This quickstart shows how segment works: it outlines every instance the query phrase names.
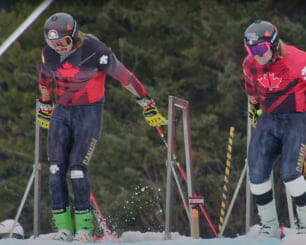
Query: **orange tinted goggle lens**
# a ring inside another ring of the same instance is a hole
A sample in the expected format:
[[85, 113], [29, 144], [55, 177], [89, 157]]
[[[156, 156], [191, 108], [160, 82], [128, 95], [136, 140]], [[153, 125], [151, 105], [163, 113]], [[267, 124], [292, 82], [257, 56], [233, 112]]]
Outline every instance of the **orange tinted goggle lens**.
[[61, 39], [57, 40], [47, 40], [47, 44], [52, 48], [54, 49], [58, 47], [65, 47], [69, 46], [72, 42], [72, 41], [71, 37], [68, 36]]

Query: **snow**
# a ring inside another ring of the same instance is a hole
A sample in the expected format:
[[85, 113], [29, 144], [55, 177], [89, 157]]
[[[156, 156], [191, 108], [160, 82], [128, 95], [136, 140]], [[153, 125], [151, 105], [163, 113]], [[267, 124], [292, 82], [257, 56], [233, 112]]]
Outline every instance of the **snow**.
[[[192, 239], [192, 238], [180, 235], [178, 232], [171, 232], [171, 240], [164, 240], [164, 232], [147, 232], [145, 233], [128, 231], [123, 233], [119, 241], [104, 241], [100, 244], [107, 245], [175, 245], [302, 245], [306, 244], [306, 234], [300, 235], [295, 234], [295, 229], [284, 228], [285, 237], [281, 240], [272, 238], [270, 239], [265, 239], [257, 240], [253, 238], [254, 235], [260, 226], [256, 225], [251, 228], [249, 233], [245, 236], [241, 236], [236, 238], [222, 238], [200, 239]], [[46, 237], [42, 236], [38, 239], [31, 239], [31, 238], [23, 240], [13, 239], [4, 239], [0, 240], [0, 245], [78, 245], [81, 243], [75, 242], [66, 242], [50, 240], [47, 240], [47, 234]], [[85, 243], [89, 245], [97, 244], [98, 243]]]

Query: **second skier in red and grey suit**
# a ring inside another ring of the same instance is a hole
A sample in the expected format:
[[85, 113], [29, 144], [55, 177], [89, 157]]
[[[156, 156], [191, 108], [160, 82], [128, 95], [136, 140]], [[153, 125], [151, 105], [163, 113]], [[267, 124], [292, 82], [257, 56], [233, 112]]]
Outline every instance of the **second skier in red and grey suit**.
[[288, 45], [279, 40], [277, 27], [266, 21], [256, 21], [245, 30], [244, 43], [248, 54], [243, 63], [245, 83], [244, 89], [248, 95], [249, 101], [261, 109], [263, 113], [258, 119], [257, 125], [252, 134], [247, 157], [249, 169], [250, 187], [256, 202], [262, 225], [257, 238], [276, 237], [280, 238], [279, 224], [274, 197], [272, 191], [271, 176], [274, 162], [279, 158], [280, 168], [280, 177], [297, 205], [297, 214], [299, 219], [298, 228], [298, 233], [306, 233], [306, 184], [303, 173], [304, 156], [306, 152], [306, 109], [305, 105], [306, 83], [306, 53], [293, 46]]
[[[56, 13], [47, 20], [44, 27], [44, 34], [47, 44], [43, 50], [42, 57], [42, 63], [39, 73], [40, 109], [38, 113], [38, 120], [42, 127], [49, 128], [48, 137], [48, 156], [50, 165], [49, 186], [52, 202], [53, 219], [58, 233], [57, 239], [68, 240], [73, 236], [75, 240], [89, 240], [92, 235], [92, 223], [90, 207], [90, 186], [87, 174], [88, 165], [100, 134], [105, 96], [105, 82], [108, 75], [119, 81], [123, 87], [136, 96], [136, 100], [142, 107], [146, 121], [152, 126], [159, 126], [165, 124], [165, 118], [158, 112], [154, 100], [149, 97], [146, 90], [136, 76], [123, 65], [106, 45], [93, 35], [83, 33], [77, 29], [77, 24], [73, 17], [66, 13]], [[66, 178], [67, 173], [71, 181], [74, 198], [75, 221], [76, 233], [74, 235], [71, 222], [70, 206]], [[55, 87], [55, 107], [52, 102], [52, 95], [53, 87]]]

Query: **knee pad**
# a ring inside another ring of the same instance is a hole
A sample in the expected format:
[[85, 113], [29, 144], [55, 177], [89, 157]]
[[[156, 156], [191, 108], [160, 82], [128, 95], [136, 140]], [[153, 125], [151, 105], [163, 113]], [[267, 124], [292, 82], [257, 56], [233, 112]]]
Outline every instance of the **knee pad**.
[[87, 178], [87, 168], [81, 165], [74, 165], [70, 168], [69, 173], [70, 171], [70, 176], [69, 176], [71, 180], [76, 179], [82, 179]]
[[74, 202], [75, 210], [85, 210], [90, 208], [90, 203], [89, 199], [90, 193], [90, 187], [86, 169], [78, 168], [76, 166], [70, 170], [70, 175], [74, 197]]
[[87, 171], [86, 169], [78, 167], [74, 166], [76, 167], [70, 169], [69, 174], [69, 176], [71, 180], [72, 185], [77, 189], [81, 188], [83, 185], [83, 187], [87, 185], [88, 182]]
[[52, 209], [56, 210], [60, 210], [65, 208], [65, 207], [69, 206], [69, 202], [67, 184], [65, 173], [61, 170], [59, 166], [55, 164], [51, 164], [49, 168], [49, 190], [51, 194], [52, 204]]
[[81, 179], [85, 178], [85, 174], [83, 170], [77, 169], [74, 169], [70, 170], [70, 177], [72, 180], [75, 179]]
[[66, 182], [64, 175], [61, 171], [60, 167], [56, 164], [51, 164], [49, 168], [49, 184], [51, 188], [57, 188]]

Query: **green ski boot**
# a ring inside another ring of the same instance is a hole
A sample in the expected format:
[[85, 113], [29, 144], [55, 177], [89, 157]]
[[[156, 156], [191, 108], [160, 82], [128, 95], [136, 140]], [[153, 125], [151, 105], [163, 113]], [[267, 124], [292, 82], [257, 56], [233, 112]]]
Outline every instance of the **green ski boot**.
[[53, 222], [55, 227], [57, 231], [57, 233], [54, 238], [54, 240], [69, 241], [71, 241], [73, 232], [71, 214], [70, 209], [67, 209], [67, 211], [61, 212], [59, 213], [53, 212], [52, 217]]
[[89, 211], [82, 213], [78, 213], [76, 212], [74, 216], [75, 220], [75, 224], [76, 232], [73, 241], [87, 242], [91, 242], [93, 241], [92, 237], [93, 235], [93, 220], [91, 211]]

